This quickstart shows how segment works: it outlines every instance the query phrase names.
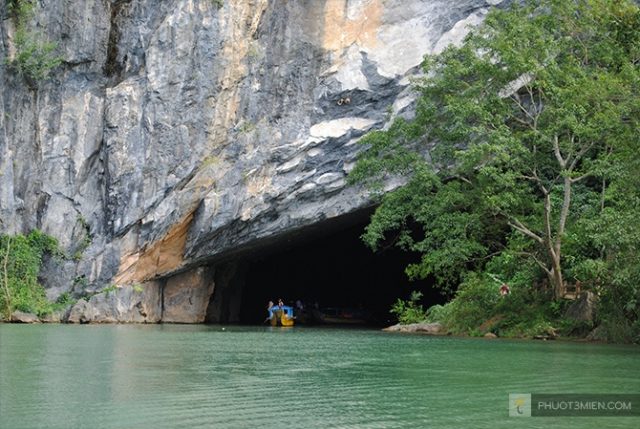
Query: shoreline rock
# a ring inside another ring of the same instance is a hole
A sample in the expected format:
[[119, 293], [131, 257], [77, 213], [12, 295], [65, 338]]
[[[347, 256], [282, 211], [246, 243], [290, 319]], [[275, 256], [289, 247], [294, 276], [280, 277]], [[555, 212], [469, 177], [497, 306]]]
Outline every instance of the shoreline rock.
[[21, 311], [15, 310], [11, 315], [11, 323], [22, 323], [29, 324], [40, 323], [39, 319], [36, 314], [30, 313], [26, 313]]
[[448, 333], [444, 330], [442, 325], [438, 322], [432, 323], [428, 323], [417, 323], [402, 325], [404, 324], [397, 324], [383, 329], [383, 331], [388, 332], [414, 333], [418, 333], [430, 335], [447, 335]]
[[80, 299], [70, 309], [66, 317], [62, 317], [63, 322], [74, 324], [97, 323], [158, 323], [162, 317], [162, 294], [160, 286], [157, 282], [147, 282], [144, 287], [124, 286], [110, 291], [97, 294], [88, 299]]
[[61, 323], [63, 319], [64, 313], [65, 312], [54, 311], [54, 312], [44, 315], [39, 318], [41, 323]]

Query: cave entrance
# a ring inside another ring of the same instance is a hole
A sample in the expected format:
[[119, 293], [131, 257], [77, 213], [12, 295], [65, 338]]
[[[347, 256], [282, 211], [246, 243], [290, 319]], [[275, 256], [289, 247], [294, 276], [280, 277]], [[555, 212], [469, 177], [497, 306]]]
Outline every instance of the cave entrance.
[[428, 306], [444, 302], [444, 298], [433, 287], [431, 280], [409, 281], [403, 270], [408, 264], [419, 260], [419, 256], [391, 247], [375, 252], [365, 246], [360, 237], [369, 221], [371, 210], [365, 210], [321, 223], [278, 239], [237, 257], [230, 263], [222, 264], [216, 271], [216, 286], [209, 308], [207, 322], [239, 322], [245, 324], [262, 324], [266, 316], [266, 306], [269, 300], [276, 302], [279, 297], [291, 306], [299, 299], [309, 308], [317, 304], [320, 308], [333, 307], [359, 309], [363, 311], [369, 324], [378, 325], [386, 324], [394, 320], [388, 310], [398, 297], [407, 298], [413, 289], [423, 292], [423, 305]]

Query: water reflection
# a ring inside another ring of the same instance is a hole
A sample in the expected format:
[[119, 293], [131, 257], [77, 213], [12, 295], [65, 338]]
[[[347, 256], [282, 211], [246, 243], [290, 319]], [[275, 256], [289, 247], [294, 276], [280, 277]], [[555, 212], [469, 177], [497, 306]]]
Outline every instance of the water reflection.
[[[277, 427], [281, 421], [292, 427], [464, 427], [469, 426], [510, 427], [514, 424], [507, 416], [507, 395], [511, 392], [600, 392], [633, 393], [640, 391], [640, 364], [637, 358], [638, 347], [519, 341], [502, 341], [391, 335], [375, 331], [299, 328], [192, 326], [177, 325], [91, 326], [50, 325], [34, 326], [0, 325], [0, 428], [60, 427], [123, 428], [152, 427]], [[601, 419], [578, 420], [567, 418], [519, 423], [521, 427], [602, 427]], [[607, 427], [630, 427], [628, 419], [606, 419]]]

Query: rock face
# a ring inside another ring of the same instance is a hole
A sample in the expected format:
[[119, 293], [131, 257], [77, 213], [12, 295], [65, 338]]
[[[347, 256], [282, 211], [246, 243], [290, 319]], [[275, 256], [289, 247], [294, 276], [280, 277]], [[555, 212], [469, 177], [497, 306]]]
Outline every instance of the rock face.
[[586, 337], [585, 339], [588, 341], [601, 342], [605, 342], [609, 340], [606, 330], [603, 326], [598, 326], [592, 330]]
[[214, 286], [212, 273], [202, 267], [182, 274], [175, 276], [168, 280], [164, 288], [164, 292], [162, 321], [176, 323], [200, 323], [204, 322], [210, 297], [213, 291]]
[[161, 282], [149, 282], [143, 286], [137, 285], [118, 288], [92, 296], [88, 301], [83, 299], [79, 300], [71, 309], [65, 320], [70, 323], [112, 323], [116, 322], [137, 323], [156, 323], [162, 320], [162, 299], [161, 295], [162, 287]]
[[586, 291], [581, 293], [575, 301], [573, 301], [566, 311], [565, 316], [579, 322], [586, 322], [592, 324], [595, 320], [596, 315], [597, 297], [592, 291]]
[[[422, 57], [461, 40], [470, 25], [479, 24], [489, 9], [508, 2], [495, 0], [226, 0], [222, 2], [207, 0], [41, 0], [30, 25], [57, 43], [64, 63], [34, 90], [0, 61], [0, 232], [25, 232], [37, 227], [57, 237], [69, 255], [77, 255], [79, 260], [51, 271], [60, 274], [46, 277], [50, 298], [76, 288], [79, 278], [86, 292], [96, 292], [108, 285], [143, 283], [215, 263], [230, 253], [372, 204], [362, 188], [346, 186], [346, 178], [360, 149], [356, 141], [369, 130], [383, 128], [397, 115], [411, 116], [414, 97], [407, 78], [418, 73]], [[86, 316], [91, 320], [153, 319], [157, 313], [149, 309], [148, 316], [132, 316], [134, 309], [106, 310], [118, 302], [111, 298], [87, 304], [105, 315]], [[6, 17], [0, 28], [0, 56], [10, 60], [14, 54], [15, 25]], [[172, 300], [182, 296], [175, 280], [167, 283]], [[184, 317], [200, 316], [200, 308]]]
[[40, 321], [36, 315], [31, 313], [27, 313], [20, 311], [14, 311], [11, 315], [11, 322], [18, 323], [26, 323], [30, 324], [33, 323], [37, 323]]
[[58, 323], [62, 321], [64, 316], [64, 312], [60, 311], [56, 311], [42, 316], [40, 316], [40, 321], [43, 323]]

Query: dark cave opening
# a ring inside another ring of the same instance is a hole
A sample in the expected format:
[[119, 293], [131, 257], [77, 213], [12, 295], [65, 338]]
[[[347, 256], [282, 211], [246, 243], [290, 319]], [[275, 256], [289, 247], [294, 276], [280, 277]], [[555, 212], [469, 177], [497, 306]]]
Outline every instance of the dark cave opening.
[[[365, 246], [360, 238], [372, 212], [368, 210], [315, 226], [310, 230], [302, 231], [268, 245], [243, 257], [240, 270], [236, 269], [236, 276], [241, 275], [243, 284], [236, 320], [244, 324], [262, 324], [267, 314], [266, 307], [269, 300], [276, 302], [280, 297], [288, 304], [292, 305], [300, 299], [308, 309], [316, 304], [321, 308], [331, 307], [360, 309], [366, 316], [367, 323], [373, 325], [388, 324], [396, 320], [389, 312], [391, 305], [399, 298], [407, 299], [413, 289], [424, 293], [422, 302], [425, 307], [445, 302], [444, 297], [434, 288], [431, 280], [410, 281], [403, 270], [407, 265], [420, 259], [419, 255], [408, 253], [394, 247], [375, 252]], [[234, 321], [223, 317], [219, 322]]]

